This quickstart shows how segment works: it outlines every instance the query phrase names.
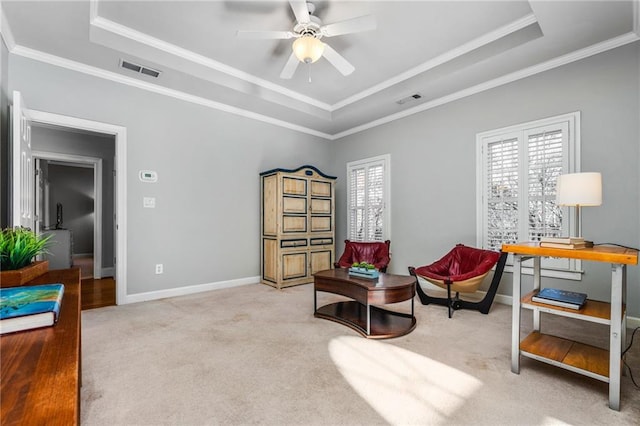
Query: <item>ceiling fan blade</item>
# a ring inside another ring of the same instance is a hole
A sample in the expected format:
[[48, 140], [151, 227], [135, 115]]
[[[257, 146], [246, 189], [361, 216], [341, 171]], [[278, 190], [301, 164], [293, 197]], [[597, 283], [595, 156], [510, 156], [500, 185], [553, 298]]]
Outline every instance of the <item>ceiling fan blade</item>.
[[346, 76], [351, 74], [355, 69], [347, 60], [327, 44], [325, 44], [324, 49], [323, 56], [341, 73]]
[[248, 39], [289, 39], [294, 37], [293, 33], [289, 31], [263, 31], [237, 30], [237, 38]]
[[310, 23], [310, 16], [306, 0], [290, 0], [289, 2], [298, 23]]
[[329, 37], [334, 36], [352, 33], [367, 31], [375, 29], [377, 25], [375, 17], [372, 14], [363, 16], [325, 25], [320, 28], [321, 33], [325, 36]]
[[289, 58], [282, 71], [280, 75], [280, 78], [285, 79], [291, 79], [296, 70], [298, 66], [299, 62], [298, 58], [296, 57], [294, 53], [292, 53]]

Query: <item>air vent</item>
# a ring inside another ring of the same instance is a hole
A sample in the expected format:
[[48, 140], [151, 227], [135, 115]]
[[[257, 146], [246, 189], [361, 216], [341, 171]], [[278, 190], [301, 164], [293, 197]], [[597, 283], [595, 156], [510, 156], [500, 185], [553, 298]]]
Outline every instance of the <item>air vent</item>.
[[120, 64], [121, 67], [132, 71], [150, 76], [156, 78], [161, 74], [161, 72], [144, 66], [140, 65], [121, 59]]
[[408, 96], [397, 101], [395, 102], [400, 105], [401, 105], [406, 103], [410, 101], [414, 101], [419, 99], [422, 97], [419, 93], [415, 93], [415, 94]]

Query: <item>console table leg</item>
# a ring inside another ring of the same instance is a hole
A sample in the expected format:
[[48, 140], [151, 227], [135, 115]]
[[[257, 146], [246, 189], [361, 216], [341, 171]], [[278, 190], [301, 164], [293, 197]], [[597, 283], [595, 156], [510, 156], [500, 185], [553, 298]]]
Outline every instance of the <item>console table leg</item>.
[[[533, 258], [534, 267], [533, 270], [533, 284], [534, 290], [540, 290], [541, 286], [541, 256], [537, 256]], [[533, 310], [533, 329], [537, 331], [541, 330], [540, 318], [541, 316], [539, 310]]]
[[370, 306], [368, 302], [366, 306], [367, 316], [367, 335], [369, 335], [371, 334], [370, 325], [371, 318], [370, 317]]
[[513, 267], [512, 314], [512, 337], [511, 360], [511, 371], [516, 374], [519, 374], [519, 359], [520, 355], [519, 351], [520, 337], [520, 318], [521, 290], [521, 267], [522, 257], [518, 255], [514, 255]]
[[610, 353], [609, 368], [609, 408], [619, 411], [620, 407], [621, 363], [622, 334], [623, 315], [622, 310], [623, 296], [622, 291], [626, 265], [616, 264], [612, 264], [611, 309], [610, 341], [609, 348]]

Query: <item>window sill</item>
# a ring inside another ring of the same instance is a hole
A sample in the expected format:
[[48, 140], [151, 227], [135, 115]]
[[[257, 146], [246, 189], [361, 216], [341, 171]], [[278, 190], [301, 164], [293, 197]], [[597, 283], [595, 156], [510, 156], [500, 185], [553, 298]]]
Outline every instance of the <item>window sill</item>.
[[[582, 280], [583, 271], [571, 270], [563, 270], [549, 269], [541, 268], [541, 277], [547, 277], [565, 279], [578, 281]], [[522, 267], [520, 272], [524, 275], [533, 275], [533, 267]], [[513, 265], [505, 265], [504, 272], [508, 272], [513, 273]]]

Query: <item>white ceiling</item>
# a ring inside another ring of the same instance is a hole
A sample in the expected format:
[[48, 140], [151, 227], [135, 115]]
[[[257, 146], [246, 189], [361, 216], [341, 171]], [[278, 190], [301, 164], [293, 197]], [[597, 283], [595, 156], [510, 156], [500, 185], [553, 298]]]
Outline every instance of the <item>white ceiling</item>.
[[[237, 38], [236, 30], [292, 30], [295, 18], [287, 1], [142, 1], [70, 1], [2, 1], [3, 22], [2, 31], [12, 53], [47, 62], [264, 121], [333, 139], [611, 49], [640, 39], [638, 2], [631, 1], [528, 1], [524, 0], [494, 1], [316, 1], [317, 14], [325, 24], [370, 14], [378, 21], [376, 30], [322, 39], [355, 66], [355, 72], [345, 77], [323, 58], [309, 66], [301, 64], [290, 81], [278, 77], [290, 54], [292, 40], [249, 40]], [[158, 79], [120, 68], [121, 59], [162, 71]], [[417, 93], [423, 97], [400, 105], [395, 101]]]

